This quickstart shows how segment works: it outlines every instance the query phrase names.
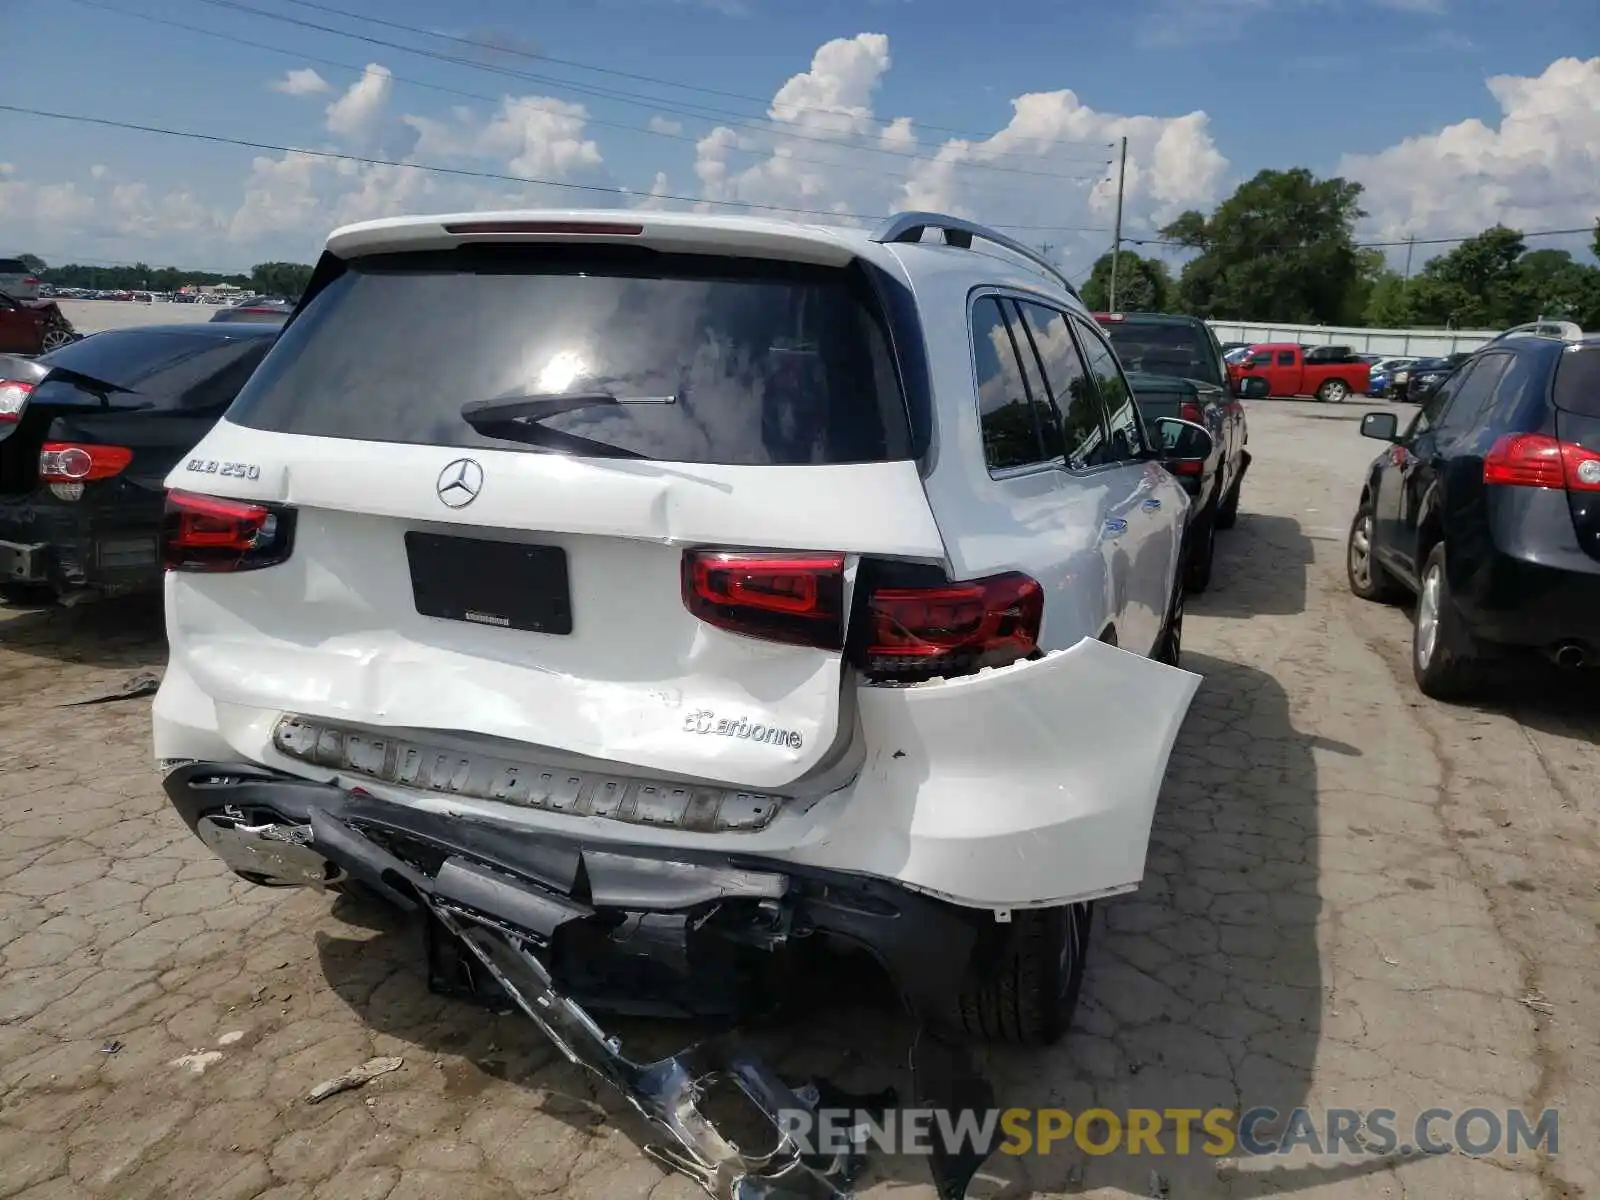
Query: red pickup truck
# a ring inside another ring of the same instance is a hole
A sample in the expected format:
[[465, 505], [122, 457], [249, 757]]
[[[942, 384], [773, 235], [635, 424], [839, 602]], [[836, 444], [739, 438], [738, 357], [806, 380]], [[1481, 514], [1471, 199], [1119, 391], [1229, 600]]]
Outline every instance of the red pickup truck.
[[1256, 377], [1265, 379], [1271, 396], [1280, 397], [1313, 396], [1323, 402], [1341, 403], [1351, 395], [1364, 396], [1369, 386], [1370, 363], [1356, 357], [1349, 347], [1337, 346], [1306, 348], [1294, 343], [1254, 344], [1248, 356], [1229, 367], [1230, 383], [1236, 385], [1242, 379]]

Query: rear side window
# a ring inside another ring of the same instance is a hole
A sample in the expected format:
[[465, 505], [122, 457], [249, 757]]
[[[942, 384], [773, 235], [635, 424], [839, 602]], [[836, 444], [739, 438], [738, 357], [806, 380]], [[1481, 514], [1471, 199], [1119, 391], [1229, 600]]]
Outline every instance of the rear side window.
[[1559, 358], [1553, 382], [1553, 402], [1559, 409], [1594, 417], [1600, 417], [1600, 345], [1584, 345], [1564, 349]]
[[1053, 456], [1045, 452], [1042, 429], [1048, 419], [1047, 411], [1040, 411], [1026, 379], [1019, 351], [1019, 338], [1026, 352], [1026, 341], [1021, 331], [1012, 329], [997, 297], [979, 298], [972, 310], [972, 337], [977, 380], [980, 424], [986, 463], [991, 470], [1015, 469], [1048, 461]]
[[481, 435], [460, 416], [463, 403], [603, 390], [624, 403], [563, 413], [537, 424], [656, 460], [735, 465], [784, 465], [877, 462], [911, 457], [909, 420], [881, 316], [863, 279], [852, 271], [779, 263], [576, 247], [486, 248], [381, 256], [354, 261], [297, 315], [228, 413], [230, 421], [254, 428], [330, 438], [549, 452], [544, 446]]
[[0, 275], [18, 275], [29, 276], [33, 274], [21, 260], [15, 259], [0, 259]]
[[1295, 355], [1293, 351], [1278, 351], [1276, 355], [1277, 366], [1292, 366], [1295, 362]]
[[1074, 343], [1067, 320], [1059, 311], [1027, 302], [1019, 302], [1018, 307], [1025, 316], [1031, 340], [1037, 349], [1064, 438], [1064, 446], [1069, 466], [1078, 469], [1096, 465], [1103, 454], [1106, 438], [1094, 385]]

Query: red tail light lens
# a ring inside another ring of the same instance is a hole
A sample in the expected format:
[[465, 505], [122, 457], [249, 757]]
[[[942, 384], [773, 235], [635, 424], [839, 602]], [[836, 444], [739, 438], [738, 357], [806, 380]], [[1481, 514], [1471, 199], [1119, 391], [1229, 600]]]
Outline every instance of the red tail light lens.
[[1167, 464], [1169, 469], [1173, 474], [1181, 476], [1203, 476], [1205, 463], [1198, 461], [1185, 461], [1181, 460]]
[[870, 624], [857, 663], [873, 678], [907, 681], [971, 673], [984, 668], [1010, 664], [1037, 652], [1045, 597], [1040, 583], [1021, 573], [1008, 573], [982, 579], [922, 587], [888, 587], [875, 589], [866, 601], [866, 616]]
[[0, 422], [19, 422], [34, 389], [34, 385], [25, 381], [0, 381]]
[[39, 463], [39, 478], [44, 483], [80, 483], [113, 477], [125, 469], [132, 460], [133, 451], [125, 447], [89, 444], [47, 442], [41, 447]]
[[1182, 420], [1198, 424], [1203, 424], [1203, 416], [1201, 407], [1196, 401], [1185, 401], [1179, 405], [1179, 416]]
[[727, 631], [771, 641], [835, 650], [842, 649], [844, 632], [844, 555], [835, 553], [753, 552], [724, 552], [693, 550], [685, 552], [682, 564], [682, 595], [687, 610], [706, 623]]
[[37, 277], [29, 276], [23, 279], [23, 285], [29, 287], [34, 287], [38, 286], [40, 282]]
[[1486, 484], [1491, 484], [1600, 492], [1600, 452], [1543, 435], [1531, 434], [1511, 434], [1498, 440], [1484, 460], [1483, 479]]
[[294, 520], [294, 511], [276, 506], [176, 491], [168, 492], [162, 530], [163, 562], [167, 570], [193, 572], [228, 572], [257, 569], [282, 563], [291, 555]]

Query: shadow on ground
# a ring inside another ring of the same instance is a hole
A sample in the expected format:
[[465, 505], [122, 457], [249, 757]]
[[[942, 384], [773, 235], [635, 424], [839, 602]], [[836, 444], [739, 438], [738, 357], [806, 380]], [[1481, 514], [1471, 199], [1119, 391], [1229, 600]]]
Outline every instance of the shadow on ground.
[[[34, 608], [0, 607], [0, 648], [20, 656], [100, 667], [154, 668], [165, 664], [167, 653], [165, 641], [162, 597], [159, 593], [86, 602], [71, 608], [58, 605]], [[0, 691], [5, 682], [0, 676]]]
[[1189, 613], [1224, 618], [1295, 615], [1306, 607], [1309, 570], [1314, 558], [1314, 547], [1295, 518], [1241, 511], [1235, 528], [1218, 534], [1212, 583], [1203, 594], [1192, 596], [1185, 602]]

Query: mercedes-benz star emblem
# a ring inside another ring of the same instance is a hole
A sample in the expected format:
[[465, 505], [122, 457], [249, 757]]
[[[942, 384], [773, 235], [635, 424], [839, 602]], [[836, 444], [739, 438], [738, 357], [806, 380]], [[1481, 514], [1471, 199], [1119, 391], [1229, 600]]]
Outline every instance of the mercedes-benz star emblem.
[[482, 490], [484, 481], [483, 469], [474, 459], [462, 458], [451, 462], [439, 474], [436, 490], [438, 497], [447, 507], [460, 508], [473, 502]]

